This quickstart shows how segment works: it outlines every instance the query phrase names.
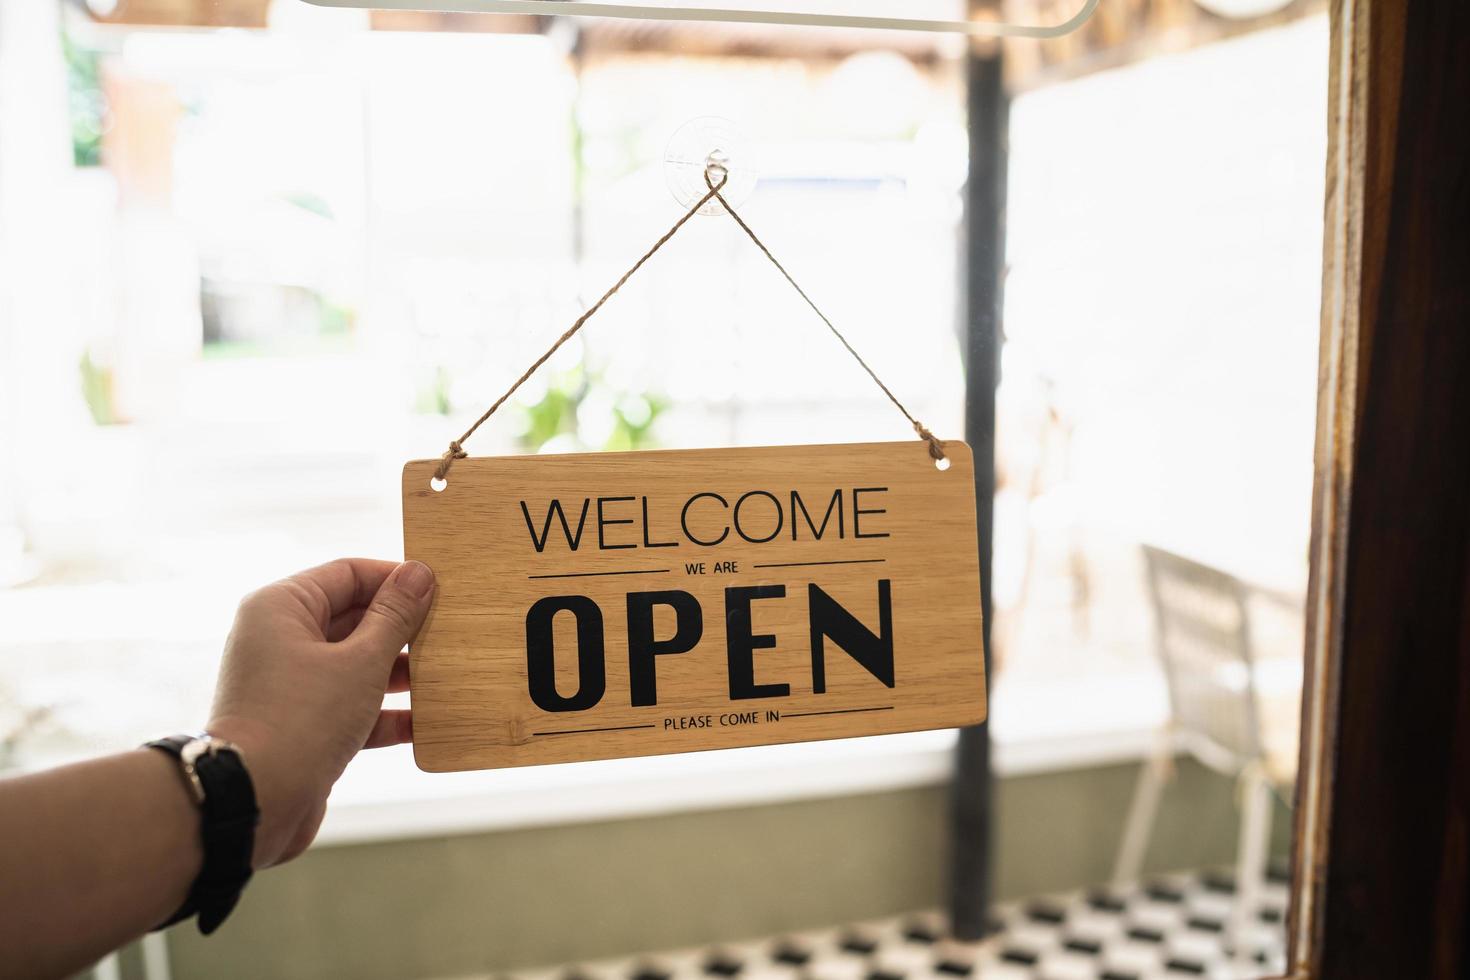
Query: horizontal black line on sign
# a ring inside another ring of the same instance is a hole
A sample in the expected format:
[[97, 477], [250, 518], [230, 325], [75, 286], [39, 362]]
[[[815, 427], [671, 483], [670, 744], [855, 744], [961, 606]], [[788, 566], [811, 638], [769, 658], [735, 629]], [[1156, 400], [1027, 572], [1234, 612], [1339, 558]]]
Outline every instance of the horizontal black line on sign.
[[643, 729], [651, 729], [657, 727], [652, 724], [635, 725], [587, 729], [541, 732], [531, 733], [535, 736], [544, 736], [597, 733]]
[[840, 709], [795, 713], [782, 713], [782, 720], [789, 718], [869, 712], [888, 710], [893, 710], [893, 706], [885, 706], [848, 709]]
[[753, 568], [770, 568], [795, 567], [874, 563], [884, 563], [887, 559], [843, 560], [781, 563], [763, 564], [754, 564]]
[[527, 579], [542, 579], [629, 575], [664, 574], [669, 573], [671, 569], [658, 569], [656, 570], [631, 570], [575, 573], [543, 574], [529, 575]]

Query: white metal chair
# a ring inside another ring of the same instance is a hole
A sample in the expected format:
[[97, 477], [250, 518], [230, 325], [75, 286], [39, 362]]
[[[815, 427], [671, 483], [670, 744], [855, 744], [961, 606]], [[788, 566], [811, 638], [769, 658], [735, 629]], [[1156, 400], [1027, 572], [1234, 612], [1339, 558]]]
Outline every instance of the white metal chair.
[[1246, 955], [1242, 942], [1247, 924], [1256, 911], [1267, 871], [1273, 789], [1293, 785], [1296, 759], [1295, 707], [1290, 697], [1278, 705], [1265, 704], [1259, 694], [1248, 601], [1252, 590], [1229, 574], [1160, 549], [1144, 545], [1148, 585], [1155, 612], [1158, 648], [1168, 685], [1171, 719], [1152, 757], [1144, 763], [1136, 786], [1114, 870], [1113, 885], [1119, 888], [1138, 879], [1161, 794], [1175, 755], [1185, 751], [1205, 765], [1240, 781], [1242, 810], [1236, 861], [1236, 897], [1225, 937], [1238, 956]]

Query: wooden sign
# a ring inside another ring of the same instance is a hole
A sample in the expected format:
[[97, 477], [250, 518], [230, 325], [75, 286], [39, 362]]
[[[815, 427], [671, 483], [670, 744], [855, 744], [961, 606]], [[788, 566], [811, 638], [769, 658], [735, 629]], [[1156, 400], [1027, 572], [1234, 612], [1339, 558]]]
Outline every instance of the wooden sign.
[[461, 459], [440, 491], [430, 485], [439, 460], [410, 461], [403, 473], [405, 556], [429, 564], [439, 583], [433, 607], [410, 652], [415, 755], [421, 768], [431, 771], [508, 767], [975, 725], [986, 717], [974, 487], [970, 449], [961, 442], [943, 443], [949, 469], [938, 470], [923, 441], [895, 443]]

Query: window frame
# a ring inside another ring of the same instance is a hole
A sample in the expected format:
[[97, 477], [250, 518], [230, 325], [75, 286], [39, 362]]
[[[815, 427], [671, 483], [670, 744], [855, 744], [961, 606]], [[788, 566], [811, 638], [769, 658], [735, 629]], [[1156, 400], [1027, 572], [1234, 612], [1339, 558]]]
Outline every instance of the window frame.
[[1470, 71], [1452, 52], [1470, 39], [1467, 11], [1424, 0], [1332, 0], [1321, 350], [1301, 754], [1288, 933], [1290, 977], [1462, 976], [1470, 966], [1470, 848], [1470, 668], [1470, 455], [1453, 448], [1470, 444], [1470, 394], [1462, 380], [1470, 373], [1470, 289], [1454, 257], [1470, 254], [1463, 217], [1437, 195], [1470, 181], [1470, 139], [1449, 108], [1470, 98]]

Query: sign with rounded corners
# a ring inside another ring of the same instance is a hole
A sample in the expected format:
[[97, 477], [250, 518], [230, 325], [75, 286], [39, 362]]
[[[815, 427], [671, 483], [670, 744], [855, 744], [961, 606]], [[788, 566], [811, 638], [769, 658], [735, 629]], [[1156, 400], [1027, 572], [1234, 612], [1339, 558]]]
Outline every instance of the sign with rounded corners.
[[433, 478], [440, 460], [410, 461], [403, 470], [404, 555], [430, 565], [438, 582], [433, 608], [409, 651], [415, 758], [429, 772], [511, 767], [967, 726], [985, 720], [986, 705], [974, 481], [970, 450], [961, 442], [943, 442], [946, 468], [937, 467], [924, 441], [886, 443], [461, 459], [443, 481]]

